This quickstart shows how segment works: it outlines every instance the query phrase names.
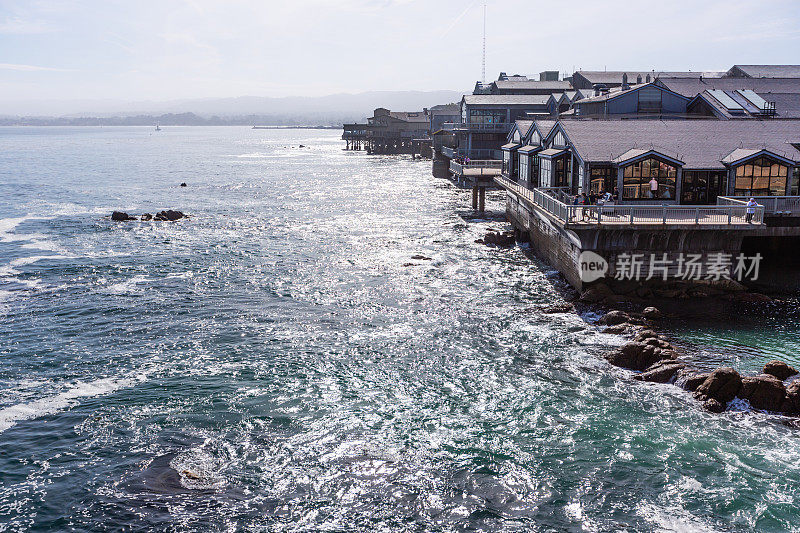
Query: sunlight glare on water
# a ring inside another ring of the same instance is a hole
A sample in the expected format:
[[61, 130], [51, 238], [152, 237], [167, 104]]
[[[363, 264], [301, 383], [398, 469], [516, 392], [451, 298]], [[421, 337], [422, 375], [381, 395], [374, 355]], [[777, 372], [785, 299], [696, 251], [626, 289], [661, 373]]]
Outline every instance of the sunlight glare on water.
[[[707, 414], [679, 388], [634, 382], [628, 372], [608, 366], [600, 355], [619, 339], [602, 334], [576, 314], [543, 315], [535, 308], [562, 300], [559, 278], [520, 247], [502, 251], [474, 243], [490, 228], [502, 228], [502, 194], [489, 194], [490, 217], [474, 221], [468, 208], [468, 193], [430, 175], [430, 162], [344, 151], [338, 131], [227, 128], [88, 128], [2, 128], [0, 134], [0, 522], [8, 529], [260, 529], [284, 531], [555, 530], [702, 531], [797, 530], [800, 507], [800, 440], [797, 429], [758, 413]], [[674, 325], [677, 340], [752, 372], [769, 356], [800, 364], [797, 321], [735, 328]], [[138, 214], [172, 208], [190, 213], [192, 218], [174, 223], [109, 221], [112, 209]]]

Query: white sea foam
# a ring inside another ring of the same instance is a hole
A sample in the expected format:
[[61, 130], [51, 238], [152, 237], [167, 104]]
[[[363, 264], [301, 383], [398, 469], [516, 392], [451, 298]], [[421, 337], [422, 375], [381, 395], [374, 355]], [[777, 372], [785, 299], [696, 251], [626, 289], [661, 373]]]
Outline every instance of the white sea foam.
[[117, 390], [130, 387], [146, 379], [146, 374], [142, 373], [133, 376], [118, 378], [104, 378], [89, 382], [77, 382], [63, 392], [26, 403], [19, 404], [0, 409], [0, 434], [20, 421], [34, 419], [54, 414], [73, 407], [79, 403], [78, 399], [105, 395]]
[[148, 282], [153, 280], [142, 275], [137, 275], [128, 280], [111, 285], [106, 288], [104, 292], [115, 294], [123, 294], [137, 290], [137, 285]]

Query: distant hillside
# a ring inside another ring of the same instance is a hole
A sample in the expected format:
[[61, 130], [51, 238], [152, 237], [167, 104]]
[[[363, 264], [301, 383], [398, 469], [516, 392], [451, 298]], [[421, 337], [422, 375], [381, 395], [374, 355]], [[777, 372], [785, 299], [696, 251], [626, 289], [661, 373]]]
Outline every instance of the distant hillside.
[[177, 117], [196, 123], [209, 121], [213, 118], [213, 123], [245, 123], [256, 116], [263, 124], [290, 125], [331, 125], [363, 120], [378, 106], [400, 111], [413, 111], [436, 105], [460, 101], [462, 93], [457, 91], [373, 91], [355, 94], [338, 94], [319, 97], [287, 97], [279, 98], [246, 96], [230, 98], [213, 98], [156, 102], [75, 101], [69, 102], [0, 102], [0, 114], [7, 116], [1, 122], [7, 124], [15, 118], [26, 117], [30, 120], [45, 121], [57, 118], [59, 123], [70, 122], [80, 124], [87, 120], [95, 119], [105, 124], [109, 122], [99, 120], [114, 118], [124, 122], [123, 119], [137, 117], [140, 121], [163, 115], [171, 115], [170, 123]]

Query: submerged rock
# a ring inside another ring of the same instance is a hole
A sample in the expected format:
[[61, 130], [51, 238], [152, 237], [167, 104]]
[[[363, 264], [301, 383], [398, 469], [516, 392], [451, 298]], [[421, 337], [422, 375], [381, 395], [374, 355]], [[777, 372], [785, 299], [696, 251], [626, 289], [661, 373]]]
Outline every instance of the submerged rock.
[[562, 303], [560, 304], [556, 304], [542, 308], [541, 312], [545, 314], [555, 314], [568, 313], [573, 312], [574, 308], [573, 304], [569, 303]]
[[417, 254], [411, 256], [411, 259], [416, 260], [423, 260], [428, 261], [432, 260], [432, 258], [422, 255]]
[[710, 412], [715, 413], [722, 413], [726, 408], [726, 404], [718, 400], [713, 398], [709, 398], [703, 402], [703, 407]]
[[502, 232], [496, 232], [490, 231], [483, 237], [482, 243], [488, 245], [494, 245], [500, 247], [509, 247], [515, 245], [515, 238], [513, 232], [508, 231]]
[[742, 379], [738, 372], [734, 369], [729, 367], [723, 367], [713, 371], [697, 388], [694, 393], [695, 397], [704, 402], [709, 399], [714, 399], [724, 404], [732, 400], [740, 391], [742, 384]]
[[762, 373], [765, 374], [771, 375], [782, 381], [786, 380], [789, 377], [798, 374], [798, 372], [795, 368], [790, 366], [786, 363], [781, 361], [774, 360], [767, 363], [763, 368]]
[[141, 216], [141, 220], [144, 221], [148, 221], [152, 220], [153, 216], [153, 215], [149, 213], [146, 213]]

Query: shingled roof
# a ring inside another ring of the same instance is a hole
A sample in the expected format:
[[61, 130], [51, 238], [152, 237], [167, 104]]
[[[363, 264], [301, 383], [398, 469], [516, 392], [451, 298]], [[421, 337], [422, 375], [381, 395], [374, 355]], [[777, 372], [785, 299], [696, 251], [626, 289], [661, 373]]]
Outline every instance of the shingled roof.
[[734, 65], [728, 72], [729, 75], [733, 75], [737, 69], [746, 75], [753, 78], [800, 78], [800, 65]]
[[649, 74], [651, 81], [657, 78], [717, 78], [726, 74], [726, 72], [709, 71], [705, 72], [677, 71], [577, 71], [574, 73], [580, 75], [593, 84], [621, 84], [623, 75], [627, 73], [628, 83], [636, 83], [637, 77], [641, 75], [643, 82]]
[[467, 105], [546, 105], [550, 95], [500, 95], [491, 94], [485, 95], [464, 95], [463, 100]]
[[655, 150], [685, 162], [685, 168], [706, 169], [720, 169], [725, 168], [721, 160], [737, 149], [765, 149], [785, 158], [800, 163], [800, 151], [789, 143], [800, 143], [800, 120], [788, 120], [719, 121], [713, 120], [670, 120], [666, 121], [646, 120], [615, 121], [611, 120], [564, 120], [559, 122], [582, 160], [610, 162], [633, 149]]
[[729, 78], [673, 79], [660, 79], [657, 83], [679, 94], [692, 98], [706, 90], [720, 89], [727, 90], [750, 89], [759, 94], [779, 93], [784, 94], [800, 94], [800, 79], [757, 78]]

